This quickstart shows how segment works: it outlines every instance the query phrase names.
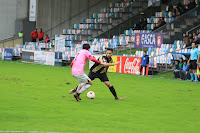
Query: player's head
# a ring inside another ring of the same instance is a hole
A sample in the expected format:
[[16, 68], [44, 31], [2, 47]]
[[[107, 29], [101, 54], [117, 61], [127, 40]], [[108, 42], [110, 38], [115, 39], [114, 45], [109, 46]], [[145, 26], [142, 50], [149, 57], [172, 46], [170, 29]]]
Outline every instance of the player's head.
[[89, 51], [90, 47], [90, 45], [88, 44], [83, 44], [83, 49], [85, 49]]
[[106, 57], [109, 58], [113, 55], [113, 49], [111, 48], [107, 48], [106, 53]]
[[196, 45], [195, 43], [192, 43], [192, 47], [193, 49], [197, 46]]
[[144, 56], [146, 56], [147, 55], [145, 50], [144, 52]]

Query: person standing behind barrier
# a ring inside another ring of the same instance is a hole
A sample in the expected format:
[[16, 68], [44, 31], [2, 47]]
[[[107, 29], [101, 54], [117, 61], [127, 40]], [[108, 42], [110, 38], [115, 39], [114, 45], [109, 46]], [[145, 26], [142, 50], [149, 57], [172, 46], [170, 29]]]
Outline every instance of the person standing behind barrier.
[[49, 38], [48, 34], [44, 35], [46, 36], [44, 43], [46, 43], [50, 42], [50, 38]]
[[18, 37], [23, 37], [23, 33], [21, 29], [19, 33], [18, 32]]
[[[190, 70], [191, 82], [194, 82], [198, 82], [197, 71], [197, 59], [199, 59], [200, 57], [199, 58], [200, 54], [200, 51], [196, 48], [196, 44], [194, 43], [192, 43], [191, 55], [188, 61], [189, 64], [190, 62], [189, 70], [190, 68], [189, 72]], [[195, 81], [194, 81], [194, 77], [195, 77]]]
[[147, 71], [148, 70], [146, 70], [149, 63], [149, 58], [147, 54], [146, 56], [146, 51], [144, 51], [144, 56], [143, 54], [142, 59], [140, 71], [140, 76], [142, 72], [142, 67], [144, 69], [144, 73], [143, 74], [145, 75]]
[[39, 36], [38, 35], [39, 41], [42, 41], [43, 40], [44, 32], [43, 34], [42, 29], [40, 29]]
[[35, 30], [31, 32], [32, 42], [36, 42], [36, 40], [38, 37], [37, 29], [35, 29]]

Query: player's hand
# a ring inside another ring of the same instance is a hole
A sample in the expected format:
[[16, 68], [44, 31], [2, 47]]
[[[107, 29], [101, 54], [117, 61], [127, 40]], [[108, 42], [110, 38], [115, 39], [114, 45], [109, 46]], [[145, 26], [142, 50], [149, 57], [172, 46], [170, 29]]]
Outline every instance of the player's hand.
[[117, 65], [121, 64], [121, 62], [116, 62], [116, 66]]
[[103, 63], [103, 62], [100, 64], [104, 66], [108, 63]]

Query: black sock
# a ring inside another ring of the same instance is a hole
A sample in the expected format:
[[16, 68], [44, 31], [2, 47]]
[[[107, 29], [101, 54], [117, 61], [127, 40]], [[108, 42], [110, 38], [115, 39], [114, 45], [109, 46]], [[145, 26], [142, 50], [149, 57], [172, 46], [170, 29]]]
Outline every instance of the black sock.
[[77, 85], [76, 89], [73, 90], [73, 92], [77, 92], [76, 91], [78, 87]]
[[115, 98], [115, 99], [118, 98], [115, 90], [113, 86], [109, 87], [109, 88], [111, 92]]

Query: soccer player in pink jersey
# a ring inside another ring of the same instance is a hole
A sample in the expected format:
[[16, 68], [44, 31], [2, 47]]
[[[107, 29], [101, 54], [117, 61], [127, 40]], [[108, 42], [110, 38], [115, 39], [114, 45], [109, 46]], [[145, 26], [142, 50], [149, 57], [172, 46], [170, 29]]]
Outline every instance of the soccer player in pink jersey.
[[92, 85], [92, 81], [91, 80], [84, 72], [85, 65], [87, 60], [89, 59], [94, 62], [97, 63], [102, 64], [102, 65], [104, 64], [99, 61], [94, 58], [96, 57], [93, 57], [89, 51], [90, 47], [90, 45], [88, 44], [84, 44], [83, 47], [83, 49], [79, 51], [75, 58], [73, 60], [71, 64], [72, 70], [72, 75], [76, 78], [79, 83], [78, 87], [76, 89], [76, 94], [75, 92], [74, 97], [77, 101], [81, 100], [80, 95], [81, 94], [87, 90], [88, 90], [91, 85]]

